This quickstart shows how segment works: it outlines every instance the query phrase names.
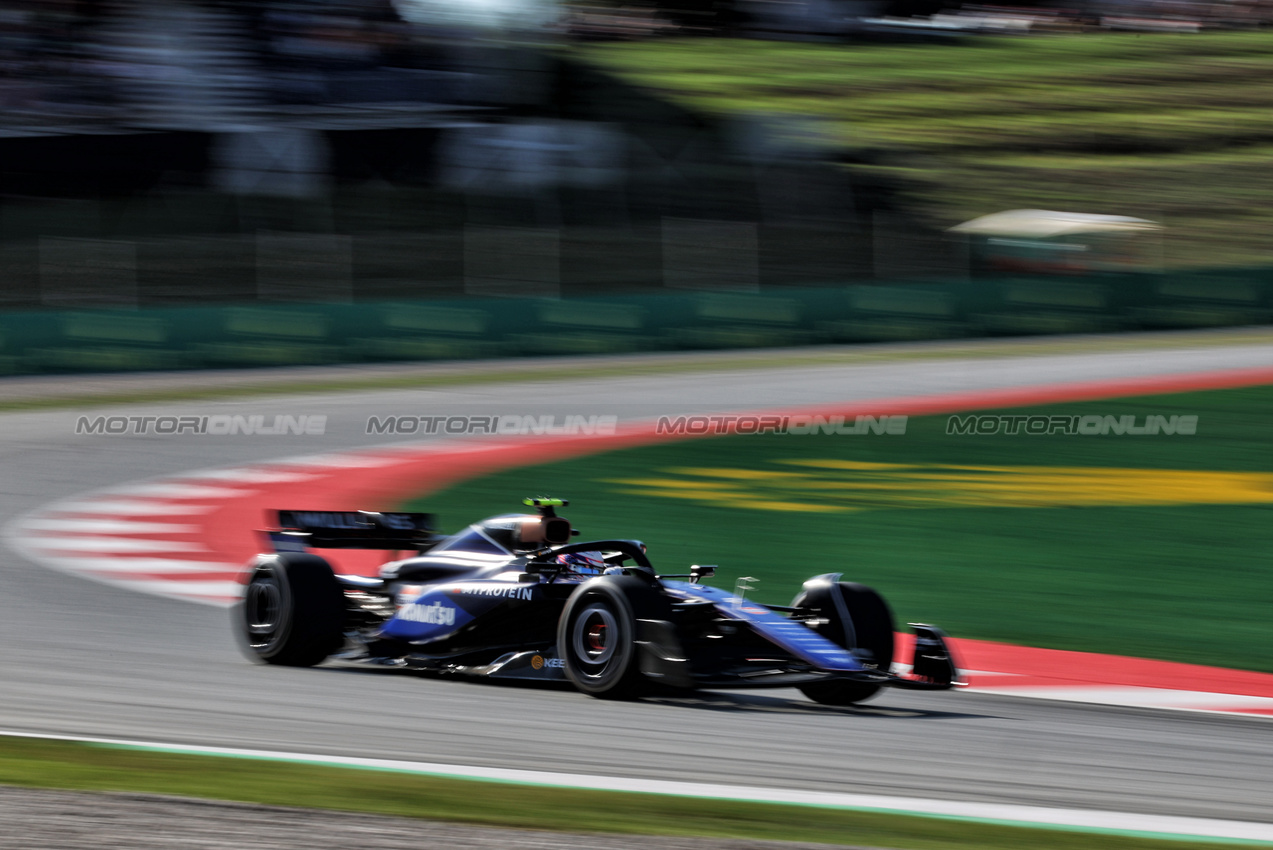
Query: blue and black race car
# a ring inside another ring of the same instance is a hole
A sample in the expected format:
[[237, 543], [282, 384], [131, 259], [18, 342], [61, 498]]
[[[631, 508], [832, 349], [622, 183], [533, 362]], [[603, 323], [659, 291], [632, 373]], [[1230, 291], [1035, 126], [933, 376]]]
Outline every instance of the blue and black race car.
[[[555, 510], [568, 504], [562, 499], [525, 499], [534, 512], [491, 517], [448, 537], [435, 534], [428, 513], [278, 511], [278, 528], [267, 533], [275, 551], [252, 562], [243, 603], [235, 609], [236, 626], [252, 657], [273, 665], [310, 666], [335, 658], [479, 677], [568, 682], [594, 697], [634, 697], [652, 689], [795, 687], [820, 704], [849, 705], [865, 700], [885, 686], [927, 690], [946, 690], [957, 684], [957, 670], [942, 632], [932, 625], [912, 624], [916, 643], [910, 666], [894, 663], [894, 621], [888, 605], [876, 591], [829, 574], [809, 578], [790, 606], [762, 605], [745, 598], [746, 579], [732, 593], [702, 583], [716, 568], [697, 565], [680, 575], [658, 574], [640, 540], [570, 541], [579, 533]], [[376, 578], [337, 574], [328, 561], [309, 550], [342, 548], [414, 551], [415, 555], [386, 564]]]

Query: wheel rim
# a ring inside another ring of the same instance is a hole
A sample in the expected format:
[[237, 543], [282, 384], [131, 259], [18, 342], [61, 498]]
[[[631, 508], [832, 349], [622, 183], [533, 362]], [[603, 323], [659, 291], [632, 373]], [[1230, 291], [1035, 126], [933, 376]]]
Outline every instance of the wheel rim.
[[608, 607], [600, 603], [592, 603], [583, 609], [575, 619], [572, 631], [572, 645], [576, 658], [589, 667], [604, 667], [614, 655], [618, 639], [617, 619]]
[[246, 592], [244, 615], [246, 627], [253, 645], [258, 646], [268, 644], [279, 628], [283, 608], [281, 586], [272, 575], [252, 579]]

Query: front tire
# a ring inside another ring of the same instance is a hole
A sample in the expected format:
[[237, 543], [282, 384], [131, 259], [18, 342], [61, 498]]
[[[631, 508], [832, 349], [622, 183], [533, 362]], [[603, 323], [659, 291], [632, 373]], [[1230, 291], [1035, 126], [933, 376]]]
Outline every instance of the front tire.
[[[820, 577], [809, 582], [793, 602], [793, 607], [813, 610], [823, 622], [814, 629], [824, 637], [849, 650], [858, 650], [865, 664], [887, 673], [892, 665], [894, 649], [894, 623], [892, 614], [885, 600], [873, 589], [861, 584], [824, 580]], [[799, 688], [809, 699], [822, 704], [840, 706], [854, 705], [875, 695], [881, 688], [880, 684], [840, 679], [832, 679], [803, 685]]]
[[613, 699], [630, 698], [638, 694], [644, 681], [639, 666], [635, 641], [635, 618], [632, 605], [623, 589], [611, 580], [600, 577], [580, 586], [567, 602], [559, 621], [557, 638], [558, 654], [563, 659], [565, 675], [578, 689], [595, 697]]
[[344, 602], [343, 593], [330, 565], [322, 558], [307, 554], [287, 553], [260, 558], [255, 562], [243, 601], [235, 610], [236, 628], [250, 657], [268, 664], [299, 667], [316, 666], [344, 644]]

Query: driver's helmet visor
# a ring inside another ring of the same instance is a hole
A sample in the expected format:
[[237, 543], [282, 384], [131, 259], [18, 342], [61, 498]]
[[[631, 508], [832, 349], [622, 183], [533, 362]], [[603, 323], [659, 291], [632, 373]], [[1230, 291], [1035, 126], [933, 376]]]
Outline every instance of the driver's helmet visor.
[[557, 563], [563, 565], [568, 572], [586, 575], [600, 575], [607, 568], [602, 551], [587, 551], [560, 555], [556, 559]]

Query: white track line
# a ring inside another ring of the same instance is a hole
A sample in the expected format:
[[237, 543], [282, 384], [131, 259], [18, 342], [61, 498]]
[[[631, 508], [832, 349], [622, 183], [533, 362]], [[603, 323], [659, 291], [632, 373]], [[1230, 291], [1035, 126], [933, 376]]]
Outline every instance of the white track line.
[[121, 580], [129, 580], [129, 575], [170, 576], [173, 583], [170, 588], [175, 592], [187, 587], [182, 575], [223, 572], [236, 576], [243, 565], [217, 561], [200, 561], [185, 559], [138, 557], [76, 557], [50, 558], [49, 563], [57, 568], [69, 572], [91, 574], [123, 574]]
[[128, 499], [109, 499], [104, 497], [96, 499], [82, 499], [53, 503], [41, 509], [41, 513], [56, 515], [151, 515], [156, 516], [201, 514], [213, 510], [216, 505], [183, 504], [161, 501], [152, 501]]
[[1120, 706], [1137, 707], [1149, 706], [1163, 708], [1207, 710], [1224, 712], [1259, 710], [1273, 712], [1273, 697], [1134, 686], [1107, 686], [1096, 685], [1067, 687], [1035, 686], [1015, 687], [980, 687], [969, 689], [982, 693], [1001, 695], [1035, 697], [1057, 700]]
[[21, 531], [51, 531], [59, 534], [72, 533], [111, 534], [189, 534], [198, 532], [202, 527], [194, 524], [177, 524], [103, 518], [34, 518], [21, 523]]
[[309, 480], [320, 476], [306, 473], [246, 468], [229, 468], [183, 473], [176, 477], [189, 481], [230, 481], [236, 484], [264, 484], [298, 482]]
[[150, 483], [121, 486], [112, 490], [116, 494], [131, 497], [141, 497], [171, 500], [223, 499], [247, 494], [254, 491], [247, 489], [182, 483], [183, 476], [177, 475], [165, 481]]
[[67, 552], [114, 553], [154, 553], [207, 552], [207, 548], [200, 544], [176, 541], [118, 537], [93, 537], [52, 536], [27, 541], [29, 548], [49, 553], [61, 551]]
[[110, 583], [137, 592], [170, 597], [227, 608], [242, 599], [244, 586], [231, 579], [203, 581], [189, 580], [174, 581], [170, 579], [130, 579], [113, 577]]
[[1273, 823], [1006, 804], [927, 799], [895, 796], [808, 791], [706, 783], [643, 779], [340, 756], [187, 745], [115, 739], [0, 731], [0, 736], [85, 743], [157, 752], [229, 757], [415, 774], [485, 781], [506, 782], [558, 788], [629, 792], [732, 801], [784, 804], [966, 820], [1016, 826], [1046, 827], [1162, 838], [1203, 838], [1273, 845]]

